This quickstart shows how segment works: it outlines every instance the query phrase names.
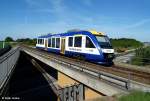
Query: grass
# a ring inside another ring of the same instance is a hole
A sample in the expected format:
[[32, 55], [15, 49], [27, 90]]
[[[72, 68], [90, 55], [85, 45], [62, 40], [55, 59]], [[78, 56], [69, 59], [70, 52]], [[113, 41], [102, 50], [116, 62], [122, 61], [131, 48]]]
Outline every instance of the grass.
[[110, 97], [112, 96], [104, 96], [104, 97], [91, 100], [89, 101], [150, 101], [150, 92], [135, 91], [133, 91], [130, 93], [125, 95], [121, 95], [117, 96], [118, 95], [115, 96]]
[[134, 91], [130, 93], [130, 94], [122, 96], [119, 98], [119, 101], [150, 101], [150, 92], [144, 92], [138, 91]]

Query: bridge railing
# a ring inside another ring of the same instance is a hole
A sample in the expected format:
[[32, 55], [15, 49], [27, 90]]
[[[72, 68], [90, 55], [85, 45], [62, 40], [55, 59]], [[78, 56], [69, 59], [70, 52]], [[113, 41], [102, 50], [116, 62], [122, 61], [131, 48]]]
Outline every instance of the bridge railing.
[[11, 50], [7, 53], [0, 57], [0, 95], [2, 91], [2, 89], [3, 87], [6, 82], [9, 78], [11, 73], [14, 68], [13, 67], [15, 66], [20, 54], [19, 48], [17, 46], [16, 48]]

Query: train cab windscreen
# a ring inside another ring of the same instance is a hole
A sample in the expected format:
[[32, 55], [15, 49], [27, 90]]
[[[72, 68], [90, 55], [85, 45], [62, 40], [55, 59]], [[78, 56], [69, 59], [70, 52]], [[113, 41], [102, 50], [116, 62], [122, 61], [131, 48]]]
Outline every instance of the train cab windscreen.
[[112, 48], [112, 46], [108, 37], [106, 36], [96, 36], [96, 38], [101, 48]]

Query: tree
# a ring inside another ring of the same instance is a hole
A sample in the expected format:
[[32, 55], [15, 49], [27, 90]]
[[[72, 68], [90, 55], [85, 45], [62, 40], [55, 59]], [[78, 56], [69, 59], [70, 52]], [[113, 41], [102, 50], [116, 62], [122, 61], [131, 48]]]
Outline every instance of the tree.
[[33, 45], [37, 44], [36, 43], [36, 39], [24, 38], [20, 38], [22, 39], [17, 39], [16, 42], [20, 42], [24, 44]]
[[10, 42], [14, 41], [13, 38], [9, 37], [6, 37], [5, 40], [6, 42]]

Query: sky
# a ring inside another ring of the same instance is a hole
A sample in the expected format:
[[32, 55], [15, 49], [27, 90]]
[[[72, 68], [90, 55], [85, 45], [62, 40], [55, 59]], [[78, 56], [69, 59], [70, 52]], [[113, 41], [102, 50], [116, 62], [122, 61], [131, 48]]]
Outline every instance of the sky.
[[50, 33], [62, 33], [68, 30], [72, 29], [91, 30], [95, 30], [106, 34], [112, 38], [134, 38], [140, 41], [150, 41], [150, 0], [0, 0], [0, 40], [4, 40], [8, 36], [15, 38], [13, 39], [22, 38], [35, 38], [40, 35]]

